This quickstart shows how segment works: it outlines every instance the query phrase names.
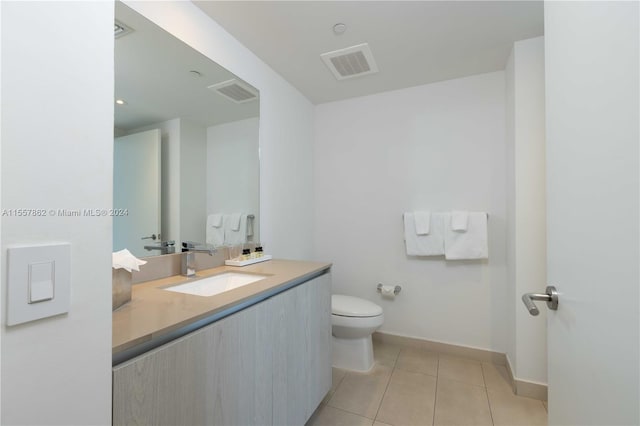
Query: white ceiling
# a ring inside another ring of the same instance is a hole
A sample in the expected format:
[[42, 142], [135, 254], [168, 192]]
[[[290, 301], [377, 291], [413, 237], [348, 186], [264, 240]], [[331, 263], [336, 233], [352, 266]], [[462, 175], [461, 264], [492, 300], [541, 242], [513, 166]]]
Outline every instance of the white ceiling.
[[[543, 1], [208, 1], [193, 2], [305, 95], [314, 103], [321, 103], [504, 69], [509, 54], [514, 41], [543, 35]], [[320, 58], [319, 54], [363, 43], [369, 43], [380, 73], [340, 81], [336, 80]], [[347, 31], [341, 35], [334, 35], [332, 28], [337, 23], [347, 24]]]
[[[120, 2], [116, 2], [116, 19], [134, 30], [130, 33], [115, 39], [115, 98], [125, 99], [127, 104], [123, 106], [115, 105], [115, 127], [125, 131], [176, 118], [188, 119], [205, 127], [256, 116], [259, 112], [259, 101], [254, 101], [238, 105], [206, 87], [234, 78], [233, 74], [182, 42]], [[190, 70], [200, 71], [202, 77], [194, 77]]]

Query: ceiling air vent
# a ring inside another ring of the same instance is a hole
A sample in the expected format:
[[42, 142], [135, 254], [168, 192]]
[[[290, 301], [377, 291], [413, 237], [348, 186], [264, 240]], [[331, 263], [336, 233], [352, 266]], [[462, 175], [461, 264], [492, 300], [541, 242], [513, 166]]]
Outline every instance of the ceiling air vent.
[[114, 25], [114, 36], [116, 39], [121, 37], [133, 31], [134, 30], [121, 22], [115, 20]]
[[325, 63], [337, 79], [340, 80], [361, 76], [378, 72], [378, 69], [368, 44], [364, 43], [358, 45], [326, 53], [320, 55]]
[[250, 85], [236, 79], [231, 79], [223, 82], [208, 86], [208, 88], [217, 92], [223, 96], [237, 103], [245, 103], [257, 99], [258, 95], [258, 91]]

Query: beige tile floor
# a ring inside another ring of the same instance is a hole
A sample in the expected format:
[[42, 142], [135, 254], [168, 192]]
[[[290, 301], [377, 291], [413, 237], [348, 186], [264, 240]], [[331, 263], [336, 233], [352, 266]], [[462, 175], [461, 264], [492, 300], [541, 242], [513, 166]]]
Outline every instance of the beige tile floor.
[[401, 347], [375, 342], [374, 349], [376, 364], [369, 373], [348, 372], [334, 368], [332, 388], [306, 426], [365, 426], [482, 425], [547, 425], [546, 405], [541, 401], [514, 395], [507, 380], [508, 374], [505, 367], [473, 360], [410, 348]]

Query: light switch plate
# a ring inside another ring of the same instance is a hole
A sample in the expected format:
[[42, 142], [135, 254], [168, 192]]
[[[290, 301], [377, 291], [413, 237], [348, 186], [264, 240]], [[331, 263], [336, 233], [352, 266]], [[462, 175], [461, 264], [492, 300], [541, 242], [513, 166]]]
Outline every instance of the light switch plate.
[[29, 269], [28, 281], [29, 303], [37, 303], [54, 299], [55, 277], [55, 261], [47, 261], [45, 262], [41, 262], [31, 263], [28, 265]]
[[7, 300], [7, 325], [11, 326], [68, 312], [70, 304], [70, 263], [71, 247], [69, 243], [52, 243], [48, 244], [14, 246], [8, 247], [7, 256], [8, 273]]

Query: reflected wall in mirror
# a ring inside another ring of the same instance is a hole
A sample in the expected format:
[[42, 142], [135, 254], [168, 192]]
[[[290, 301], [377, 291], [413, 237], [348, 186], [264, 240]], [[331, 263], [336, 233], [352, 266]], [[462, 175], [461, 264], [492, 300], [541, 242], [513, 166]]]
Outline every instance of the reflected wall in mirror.
[[163, 254], [162, 241], [174, 241], [177, 252], [182, 241], [208, 242], [217, 246], [259, 241], [259, 91], [120, 2], [115, 2], [115, 49], [114, 209], [124, 214], [114, 217], [113, 251], [126, 248], [139, 257]]

